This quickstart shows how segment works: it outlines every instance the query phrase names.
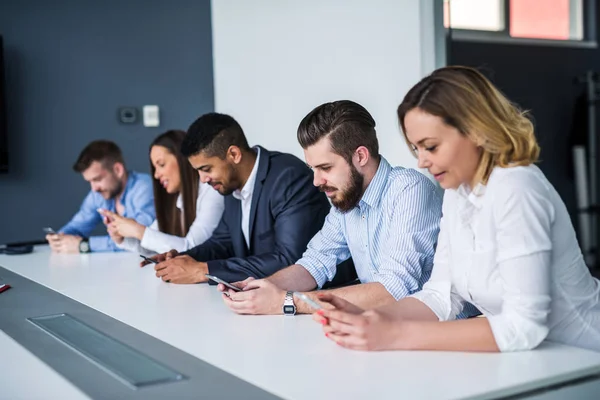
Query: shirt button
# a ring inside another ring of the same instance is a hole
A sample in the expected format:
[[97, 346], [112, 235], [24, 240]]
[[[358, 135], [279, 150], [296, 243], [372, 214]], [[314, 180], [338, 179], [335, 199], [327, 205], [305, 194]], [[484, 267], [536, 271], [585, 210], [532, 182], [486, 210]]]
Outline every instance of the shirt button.
[[365, 216], [363, 214], [362, 217], [363, 221], [365, 218]]

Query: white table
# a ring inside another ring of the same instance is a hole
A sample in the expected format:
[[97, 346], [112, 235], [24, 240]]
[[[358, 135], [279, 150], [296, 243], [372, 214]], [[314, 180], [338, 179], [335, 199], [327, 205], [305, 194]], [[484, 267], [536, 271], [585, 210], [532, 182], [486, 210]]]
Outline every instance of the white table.
[[[0, 266], [30, 279], [144, 332], [278, 396], [290, 399], [338, 398], [345, 399], [396, 399], [400, 398], [445, 399], [487, 398], [511, 395], [600, 372], [600, 353], [547, 343], [534, 351], [508, 354], [486, 354], [435, 352], [387, 352], [371, 353], [350, 351], [339, 347], [324, 337], [320, 327], [307, 316], [240, 316], [233, 313], [224, 305], [216, 289], [207, 285], [178, 285], [165, 283], [155, 277], [153, 267], [139, 268], [136, 254], [114, 253], [79, 255], [58, 255], [50, 253], [47, 247], [41, 245], [32, 254], [21, 256], [0, 255]], [[29, 374], [32, 368], [37, 368], [36, 379], [44, 379], [53, 384], [52, 397], [86, 398], [84, 394], [46, 365], [35, 365], [35, 358], [6, 335], [0, 333], [0, 349], [10, 348], [11, 360], [0, 355], [0, 370], [14, 369], [10, 375], [0, 374], [0, 389], [19, 394], [21, 398], [38, 398], [36, 388], [11, 377]]]

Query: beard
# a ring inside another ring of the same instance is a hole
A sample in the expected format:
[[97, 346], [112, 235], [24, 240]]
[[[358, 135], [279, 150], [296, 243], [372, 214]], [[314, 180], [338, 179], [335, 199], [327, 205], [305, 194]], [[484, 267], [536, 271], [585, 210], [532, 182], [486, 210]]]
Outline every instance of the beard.
[[[220, 195], [225, 196], [231, 195], [235, 190], [232, 190], [231, 188], [221, 185], [221, 188], [217, 189], [216, 189], [219, 193]], [[214, 185], [216, 185], [221, 183], [217, 183]]]
[[113, 176], [114, 181], [114, 185], [112, 187], [105, 190], [101, 191], [102, 196], [106, 199], [113, 199], [117, 197], [118, 195], [122, 193], [123, 189], [123, 183], [115, 176]]
[[[331, 198], [332, 205], [341, 212], [346, 213], [354, 209], [358, 204], [362, 196], [363, 192], [364, 178], [352, 164], [350, 164], [350, 180], [348, 187], [338, 192], [335, 197]], [[337, 188], [324, 185], [319, 186], [319, 190], [323, 192], [337, 190]]]
[[[237, 171], [231, 164], [227, 164], [227, 185], [223, 181], [211, 182], [210, 181], [210, 185], [214, 188], [217, 184], [221, 186], [219, 189], [215, 189], [223, 196], [227, 196], [232, 194], [237, 189], [232, 187], [239, 186], [237, 183], [238, 181], [239, 183]], [[240, 186], [239, 190], [243, 189]]]

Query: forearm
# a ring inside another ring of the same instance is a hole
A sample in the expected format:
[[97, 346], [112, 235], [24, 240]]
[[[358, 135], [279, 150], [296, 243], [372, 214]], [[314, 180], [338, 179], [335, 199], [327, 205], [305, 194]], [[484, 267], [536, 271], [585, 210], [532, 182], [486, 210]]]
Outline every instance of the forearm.
[[204, 262], [215, 260], [219, 260], [225, 262], [225, 260], [230, 258], [233, 254], [231, 243], [228, 241], [220, 241], [220, 240], [212, 238], [202, 244], [185, 251], [185, 253], [197, 261]]
[[439, 321], [435, 313], [424, 303], [417, 299], [411, 297], [407, 297], [398, 301], [390, 302], [378, 308], [378, 311], [396, 320], [432, 321], [433, 322]]
[[302, 266], [297, 264], [294, 264], [279, 271], [266, 279], [282, 290], [301, 291], [308, 291], [313, 290], [317, 287], [317, 283], [310, 273]]
[[397, 344], [397, 349], [424, 350], [452, 351], [495, 352], [499, 351], [490, 326], [486, 318], [472, 318], [472, 319], [441, 322], [419, 321], [406, 321], [403, 325], [404, 334], [398, 336], [402, 342]]
[[[328, 292], [354, 304], [359, 307], [365, 309], [370, 309], [377, 308], [385, 304], [396, 303], [392, 295], [387, 291], [383, 285], [377, 282], [370, 282], [372, 283], [361, 284], [329, 290]], [[314, 309], [302, 302], [297, 301], [297, 313], [313, 313]], [[305, 294], [318, 302], [317, 292], [309, 292]], [[331, 308], [328, 304], [321, 303], [326, 307]]]
[[107, 234], [106, 236], [93, 236], [89, 238], [90, 250], [93, 252], [114, 252], [123, 251]]
[[188, 242], [186, 238], [167, 234], [151, 228], [146, 228], [141, 241], [141, 247], [151, 250], [160, 254], [168, 251], [174, 249], [181, 253], [195, 247], [190, 243]]
[[96, 224], [88, 221], [83, 221], [81, 217], [76, 216], [65, 225], [58, 230], [58, 232], [63, 233], [68, 235], [72, 235], [84, 237], [87, 237], [91, 231], [92, 231]]

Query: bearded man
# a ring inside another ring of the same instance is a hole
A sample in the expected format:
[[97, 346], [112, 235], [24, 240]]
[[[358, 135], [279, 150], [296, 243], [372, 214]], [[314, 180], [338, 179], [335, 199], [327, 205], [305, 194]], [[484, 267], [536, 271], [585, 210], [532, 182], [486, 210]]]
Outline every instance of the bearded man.
[[302, 292], [313, 300], [319, 302], [321, 292], [317, 291], [336, 274], [336, 266], [352, 256], [360, 283], [326, 291], [365, 309], [372, 309], [419, 291], [431, 274], [441, 215], [442, 195], [438, 188], [426, 177], [416, 170], [393, 167], [380, 155], [374, 120], [367, 110], [355, 102], [343, 100], [321, 105], [309, 113], [300, 123], [297, 134], [299, 143], [303, 148], [306, 161], [314, 173], [313, 184], [326, 194], [333, 205], [322, 228], [311, 240], [301, 258], [294, 264], [264, 279], [249, 278], [233, 284], [244, 290], [238, 292], [219, 284], [218, 289], [224, 294], [223, 301], [234, 311], [240, 314], [293, 314], [315, 312], [309, 305], [294, 298], [292, 292]]
[[53, 252], [62, 253], [81, 253], [111, 251], [122, 251], [109, 235], [97, 236], [89, 236], [95, 227], [103, 222], [107, 225], [111, 222], [101, 215], [97, 210], [108, 210], [125, 217], [134, 219], [139, 223], [146, 226], [150, 225], [155, 219], [155, 213], [152, 181], [150, 175], [127, 170], [120, 148], [115, 143], [105, 140], [97, 140], [87, 145], [82, 151], [73, 167], [74, 171], [82, 174], [83, 178], [90, 184], [91, 189], [81, 205], [80, 209], [67, 224], [57, 232], [45, 236]]

